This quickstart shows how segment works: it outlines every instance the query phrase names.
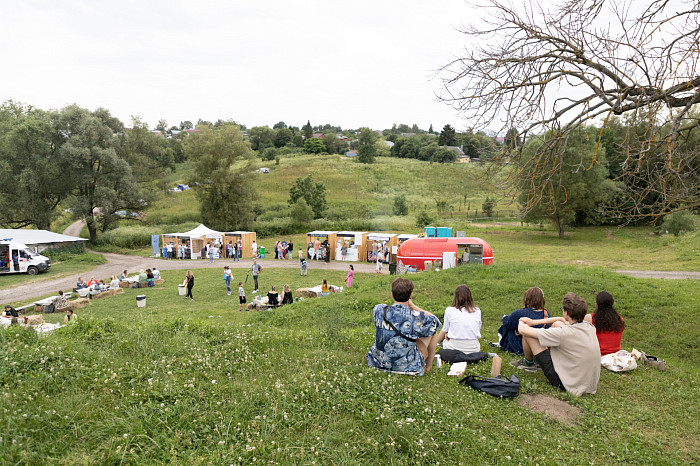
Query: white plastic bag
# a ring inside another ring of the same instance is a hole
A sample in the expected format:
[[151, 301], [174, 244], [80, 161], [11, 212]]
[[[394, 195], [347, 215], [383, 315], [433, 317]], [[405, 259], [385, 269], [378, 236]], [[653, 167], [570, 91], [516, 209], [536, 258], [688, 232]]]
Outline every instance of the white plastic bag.
[[624, 372], [636, 369], [637, 365], [636, 359], [628, 352], [624, 350], [620, 350], [620, 351], [602, 356], [601, 361], [602, 366], [609, 370], [616, 372]]

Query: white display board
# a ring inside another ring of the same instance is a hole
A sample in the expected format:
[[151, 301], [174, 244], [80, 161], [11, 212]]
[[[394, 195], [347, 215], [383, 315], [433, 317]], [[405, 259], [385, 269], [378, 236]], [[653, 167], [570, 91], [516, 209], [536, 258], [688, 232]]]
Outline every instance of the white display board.
[[456, 265], [456, 252], [443, 252], [442, 258], [443, 264], [443, 269], [447, 269], [454, 268]]

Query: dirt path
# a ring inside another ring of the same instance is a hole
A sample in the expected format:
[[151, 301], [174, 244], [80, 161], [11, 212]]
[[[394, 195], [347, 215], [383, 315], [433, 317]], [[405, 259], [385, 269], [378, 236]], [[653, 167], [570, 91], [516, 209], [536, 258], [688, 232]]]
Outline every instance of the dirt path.
[[661, 278], [666, 279], [691, 279], [700, 280], [700, 272], [674, 271], [649, 271], [627, 270], [616, 270], [617, 273], [637, 278], [653, 278], [657, 279]]
[[78, 220], [67, 227], [63, 232], [64, 235], [67, 235], [76, 237], [80, 237], [80, 234], [85, 223], [83, 220]]

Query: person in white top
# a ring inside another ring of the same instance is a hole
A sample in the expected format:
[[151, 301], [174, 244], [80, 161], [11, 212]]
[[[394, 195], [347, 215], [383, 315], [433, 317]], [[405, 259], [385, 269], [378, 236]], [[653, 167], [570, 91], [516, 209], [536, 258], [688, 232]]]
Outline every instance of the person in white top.
[[451, 306], [446, 308], [443, 321], [443, 328], [438, 338], [444, 349], [458, 350], [464, 353], [480, 352], [480, 345], [479, 340], [481, 336], [480, 330], [482, 325], [481, 316], [481, 310], [477, 307], [474, 304], [471, 292], [467, 285], [461, 284], [455, 289], [453, 302]]

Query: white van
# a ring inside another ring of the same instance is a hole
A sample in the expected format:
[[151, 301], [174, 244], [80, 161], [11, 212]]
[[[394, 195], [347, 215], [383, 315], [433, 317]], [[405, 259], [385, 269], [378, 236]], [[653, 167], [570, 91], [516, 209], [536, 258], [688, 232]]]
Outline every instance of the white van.
[[50, 270], [50, 259], [42, 255], [33, 252], [25, 245], [16, 241], [0, 240], [0, 274], [25, 273], [33, 275]]

